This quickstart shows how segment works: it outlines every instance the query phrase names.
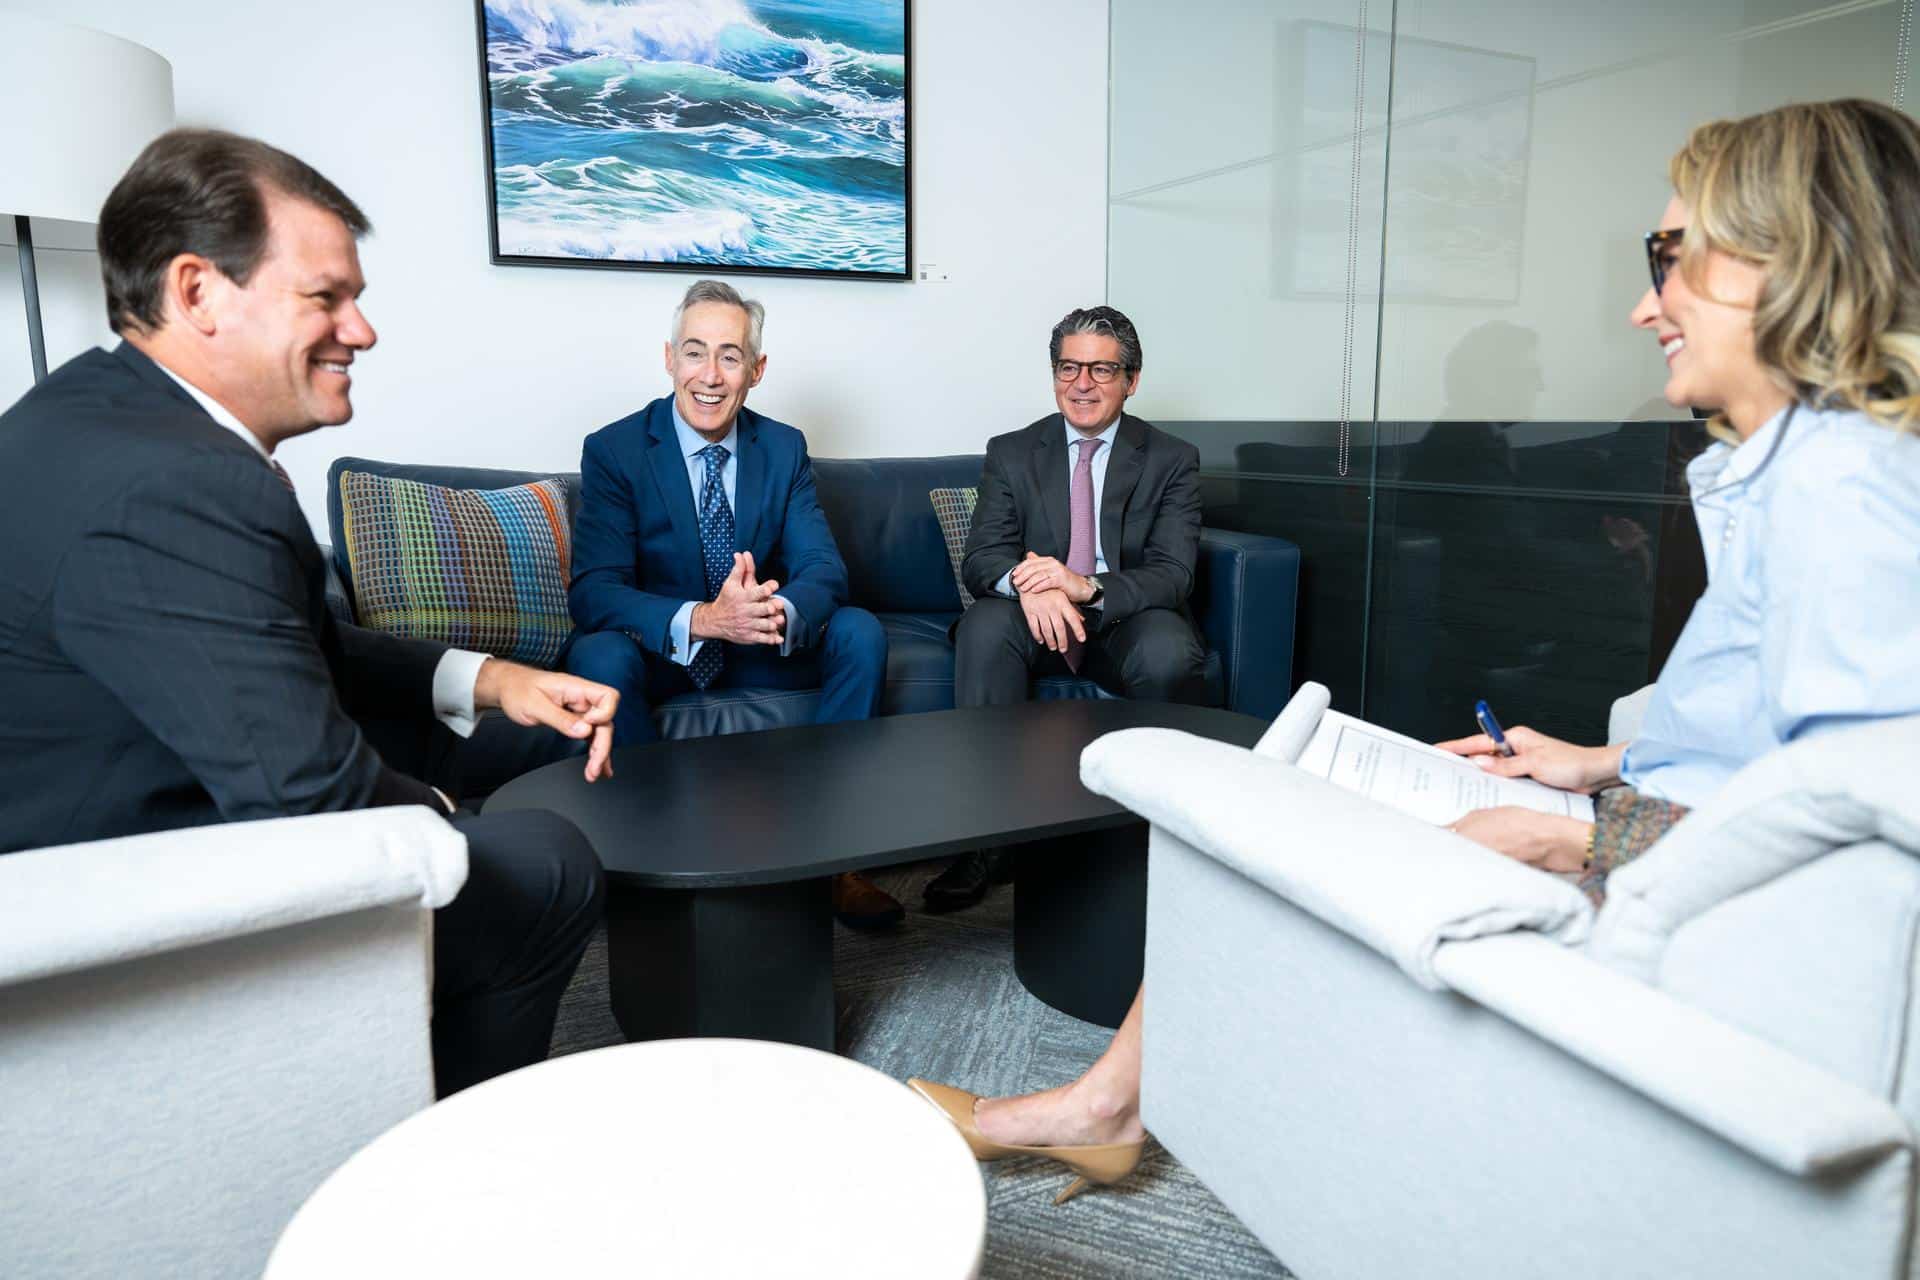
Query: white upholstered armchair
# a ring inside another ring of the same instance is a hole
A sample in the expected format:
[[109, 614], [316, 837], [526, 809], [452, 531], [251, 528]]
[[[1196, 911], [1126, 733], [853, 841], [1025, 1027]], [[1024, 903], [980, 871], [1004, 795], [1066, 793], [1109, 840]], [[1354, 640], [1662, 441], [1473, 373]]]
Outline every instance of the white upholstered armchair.
[[[1914, 1132], [1920, 1117], [1920, 786], [1920, 716], [1843, 730], [1786, 748], [1750, 766], [1637, 862], [1615, 873], [1599, 917], [1569, 885], [1397, 813], [1380, 811], [1282, 761], [1162, 730], [1135, 730], [1101, 739], [1083, 757], [1083, 778], [1152, 822], [1143, 1102], [1146, 1125], [1302, 1277], [1667, 1276], [1910, 1277], [1916, 1268]], [[1629, 735], [1637, 708], [1625, 705], [1614, 729]]]
[[432, 909], [452, 899], [466, 878], [465, 839], [426, 809], [389, 809], [209, 827], [0, 856], [0, 1272], [9, 1277], [257, 1277], [280, 1231], [309, 1193], [358, 1147], [434, 1099], [429, 1042]]

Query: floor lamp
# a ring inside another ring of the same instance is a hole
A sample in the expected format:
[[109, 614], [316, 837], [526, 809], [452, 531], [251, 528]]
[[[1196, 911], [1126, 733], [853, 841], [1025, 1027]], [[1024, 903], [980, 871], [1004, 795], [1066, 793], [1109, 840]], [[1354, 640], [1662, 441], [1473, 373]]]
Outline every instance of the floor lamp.
[[148, 48], [98, 31], [0, 11], [0, 214], [11, 214], [16, 234], [35, 383], [46, 377], [46, 360], [30, 220], [34, 217], [92, 224], [108, 192], [142, 148], [174, 122], [171, 64]]

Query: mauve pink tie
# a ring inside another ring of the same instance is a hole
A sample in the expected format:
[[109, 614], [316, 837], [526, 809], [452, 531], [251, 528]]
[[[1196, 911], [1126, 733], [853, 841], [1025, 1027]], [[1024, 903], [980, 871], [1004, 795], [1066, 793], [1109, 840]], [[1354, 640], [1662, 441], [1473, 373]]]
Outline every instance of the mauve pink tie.
[[[1091, 469], [1093, 457], [1104, 441], [1096, 437], [1076, 439], [1080, 452], [1071, 478], [1070, 497], [1070, 540], [1067, 564], [1069, 571], [1089, 577], [1095, 570], [1095, 512]], [[1064, 657], [1071, 671], [1079, 672], [1084, 645], [1069, 635]]]

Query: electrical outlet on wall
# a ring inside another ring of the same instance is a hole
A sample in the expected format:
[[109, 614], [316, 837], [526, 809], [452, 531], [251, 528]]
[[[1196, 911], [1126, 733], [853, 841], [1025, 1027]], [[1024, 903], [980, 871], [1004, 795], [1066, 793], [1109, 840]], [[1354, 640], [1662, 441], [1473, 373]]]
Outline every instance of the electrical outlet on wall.
[[920, 263], [917, 268], [915, 278], [918, 283], [946, 283], [951, 281], [951, 275], [948, 269], [931, 263]]

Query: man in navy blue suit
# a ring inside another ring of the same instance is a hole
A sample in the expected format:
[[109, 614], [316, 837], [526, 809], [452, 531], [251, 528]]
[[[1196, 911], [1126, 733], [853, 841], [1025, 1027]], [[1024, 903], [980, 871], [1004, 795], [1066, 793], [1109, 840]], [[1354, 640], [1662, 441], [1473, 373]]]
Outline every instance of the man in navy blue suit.
[[[803, 433], [744, 408], [747, 394], [764, 376], [763, 307], [722, 282], [702, 280], [691, 286], [676, 311], [664, 361], [675, 391], [586, 439], [569, 600], [577, 631], [565, 662], [569, 672], [619, 689], [615, 744], [655, 741], [652, 707], [686, 691], [733, 688], [821, 689], [818, 724], [871, 717], [880, 707], [886, 663], [886, 636], [871, 612], [847, 605], [848, 574], [818, 500]], [[843, 922], [859, 927], [881, 927], [901, 919], [901, 905], [862, 876], [836, 876], [834, 908]]]

